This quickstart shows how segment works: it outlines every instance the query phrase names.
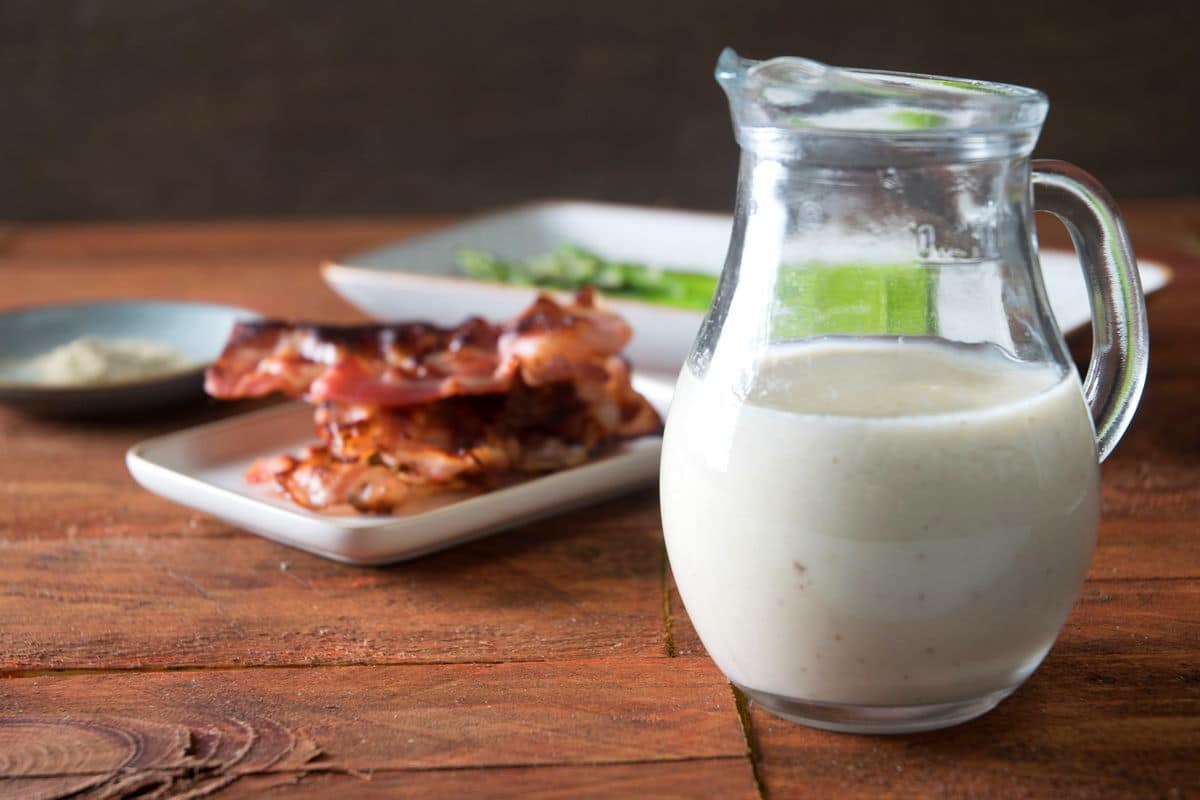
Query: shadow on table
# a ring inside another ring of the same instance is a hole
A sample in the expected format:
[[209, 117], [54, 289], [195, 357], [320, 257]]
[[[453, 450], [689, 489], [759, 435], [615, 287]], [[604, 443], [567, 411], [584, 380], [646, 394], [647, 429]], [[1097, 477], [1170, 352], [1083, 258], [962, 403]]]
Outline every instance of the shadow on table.
[[229, 401], [199, 396], [182, 404], [150, 409], [134, 413], [104, 414], [93, 416], [73, 416], [51, 415], [18, 411], [5, 411], [14, 417], [52, 433], [67, 433], [71, 432], [117, 434], [127, 432], [144, 438], [163, 434], [290, 402], [290, 398], [274, 397]]

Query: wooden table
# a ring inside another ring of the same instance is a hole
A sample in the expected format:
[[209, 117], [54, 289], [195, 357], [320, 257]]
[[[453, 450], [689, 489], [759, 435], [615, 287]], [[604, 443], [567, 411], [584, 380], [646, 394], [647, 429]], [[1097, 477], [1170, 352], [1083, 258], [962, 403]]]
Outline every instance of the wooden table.
[[[0, 797], [57, 797], [81, 790], [112, 796], [457, 796], [974, 797], [1197, 797], [1200, 789], [1200, 202], [1130, 206], [1136, 249], [1176, 267], [1176, 283], [1151, 303], [1152, 367], [1139, 417], [1103, 471], [1103, 525], [1088, 584], [1057, 646], [1027, 685], [990, 715], [952, 730], [907, 737], [859, 737], [824, 733], [784, 722], [742, 701], [704, 654], [671, 583], [653, 490], [528, 526], [407, 564], [371, 569], [340, 565], [260, 539], [151, 495], [135, 486], [121, 463], [125, 448], [143, 438], [229, 413], [213, 406], [128, 424], [75, 424], [0, 416]], [[353, 321], [357, 315], [322, 287], [315, 268], [319, 259], [423, 231], [447, 220], [409, 219], [349, 222], [4, 228], [0, 236], [0, 306], [131, 295], [214, 300], [252, 306], [268, 314]]]

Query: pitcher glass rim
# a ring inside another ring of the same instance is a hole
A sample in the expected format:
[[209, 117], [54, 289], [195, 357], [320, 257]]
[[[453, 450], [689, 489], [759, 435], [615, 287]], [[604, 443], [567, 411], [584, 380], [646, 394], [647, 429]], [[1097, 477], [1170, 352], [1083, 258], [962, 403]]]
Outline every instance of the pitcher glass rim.
[[[951, 138], [971, 134], [1040, 131], [1050, 104], [1044, 92], [1024, 85], [925, 73], [830, 66], [809, 59], [786, 56], [760, 61], [745, 58], [727, 46], [719, 56], [714, 75], [728, 96], [737, 126], [753, 128], [771, 128], [800, 136], [923, 139]], [[818, 119], [823, 115], [807, 112], [801, 107], [772, 103], [768, 95], [772, 89], [795, 92], [802, 100], [814, 80], [830, 81], [831, 88], [822, 87], [819, 91], [851, 101], [890, 98], [906, 103], [912, 108], [896, 108], [892, 114], [899, 115], [897, 124], [853, 124], [854, 116], [843, 113], [840, 121]], [[791, 72], [783, 78], [766, 77], [757, 88], [748, 85], [765, 71], [776, 69]]]

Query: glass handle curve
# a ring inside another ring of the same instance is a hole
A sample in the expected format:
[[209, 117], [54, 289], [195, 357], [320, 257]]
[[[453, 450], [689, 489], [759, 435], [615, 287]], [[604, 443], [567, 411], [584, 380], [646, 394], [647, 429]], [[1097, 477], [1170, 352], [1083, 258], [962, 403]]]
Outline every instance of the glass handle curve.
[[1109, 455], [1129, 425], [1142, 393], [1148, 364], [1148, 333], [1144, 296], [1128, 233], [1114, 201], [1096, 179], [1079, 167], [1057, 160], [1034, 160], [1032, 178], [1036, 210], [1048, 212], [1059, 218], [1068, 230], [1083, 268], [1092, 312], [1093, 346], [1083, 392], [1095, 424], [1099, 457], [1102, 462]]

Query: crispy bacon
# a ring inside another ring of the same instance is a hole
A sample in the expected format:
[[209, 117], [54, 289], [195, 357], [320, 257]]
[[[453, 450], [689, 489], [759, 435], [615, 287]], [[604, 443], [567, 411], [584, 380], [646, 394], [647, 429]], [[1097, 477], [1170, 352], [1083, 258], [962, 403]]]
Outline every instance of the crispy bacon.
[[[506, 394], [451, 397], [422, 405], [391, 408], [325, 403], [317, 408], [315, 421], [321, 444], [298, 459], [280, 456], [256, 463], [247, 477], [256, 482], [274, 481], [299, 504], [316, 510], [346, 503], [361, 511], [376, 512], [389, 511], [419, 489], [484, 489], [515, 476], [550, 472], [582, 463], [616, 441], [659, 431], [662, 425], [653, 409], [628, 386], [627, 368], [619, 358], [610, 363], [621, 372], [600, 384], [585, 384], [593, 399], [578, 391], [578, 384], [563, 382], [532, 388], [518, 380]], [[613, 387], [622, 385], [623, 374], [625, 391], [613, 392]]]
[[299, 458], [286, 456], [263, 459], [251, 466], [246, 475], [249, 483], [275, 482], [282, 491], [299, 505], [312, 510], [320, 510], [345, 505], [364, 512], [387, 512], [410, 498], [418, 487], [406, 481], [402, 475], [383, 466], [366, 463], [339, 461], [324, 448], [312, 447]]
[[274, 482], [299, 505], [316, 510], [347, 505], [364, 512], [386, 512], [422, 494], [451, 489], [483, 489], [509, 480], [515, 475], [545, 472], [579, 464], [617, 441], [661, 431], [661, 419], [647, 401], [632, 388], [628, 366], [617, 354], [631, 336], [622, 318], [595, 307], [591, 292], [584, 290], [569, 307], [542, 296], [516, 320], [494, 326], [474, 318], [451, 330], [415, 323], [344, 328], [267, 321], [238, 325], [218, 362], [206, 375], [206, 389], [216, 397], [256, 396], [278, 391], [318, 403], [315, 422], [321, 444], [298, 457], [279, 456], [257, 462], [246, 475], [252, 483]]
[[530, 387], [575, 378], [589, 371], [596, 373], [596, 363], [620, 352], [632, 335], [628, 325], [616, 314], [595, 308], [593, 292], [584, 288], [571, 306], [562, 306], [543, 294], [517, 319], [493, 326], [475, 317], [452, 329], [441, 329], [421, 322], [347, 327], [290, 324], [276, 320], [238, 323], [220, 358], [206, 375], [206, 392], [217, 398], [257, 397], [277, 391], [319, 402], [360, 403], [386, 407], [414, 405], [452, 396], [506, 392], [518, 374]]

